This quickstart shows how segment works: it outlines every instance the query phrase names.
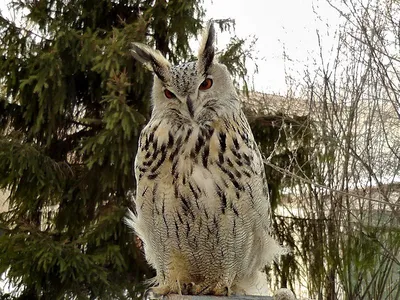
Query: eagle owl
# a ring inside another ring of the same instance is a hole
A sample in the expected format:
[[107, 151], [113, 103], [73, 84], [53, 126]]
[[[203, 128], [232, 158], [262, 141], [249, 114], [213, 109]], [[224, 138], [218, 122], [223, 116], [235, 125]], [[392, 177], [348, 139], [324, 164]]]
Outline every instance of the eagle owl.
[[143, 44], [133, 43], [133, 56], [155, 74], [152, 95], [153, 110], [150, 121], [141, 133], [135, 164], [137, 187], [135, 202], [136, 213], [130, 212], [126, 222], [143, 242], [146, 259], [157, 272], [151, 292], [160, 295], [176, 293], [197, 295], [206, 294], [220, 295], [241, 294], [266, 295], [266, 280], [261, 270], [283, 251], [270, 234], [270, 205], [262, 158], [246, 118], [241, 108], [241, 103], [226, 67], [215, 59], [214, 39], [215, 35], [213, 24], [209, 22], [200, 45], [197, 61], [174, 66], [160, 53]]

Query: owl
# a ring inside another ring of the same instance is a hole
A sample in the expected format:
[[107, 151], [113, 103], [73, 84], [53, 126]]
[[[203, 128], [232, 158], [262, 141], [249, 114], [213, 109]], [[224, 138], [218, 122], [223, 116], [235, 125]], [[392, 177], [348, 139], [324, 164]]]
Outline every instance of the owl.
[[270, 219], [270, 205], [262, 157], [255, 141], [249, 124], [241, 108], [241, 103], [227, 68], [215, 58], [215, 33], [213, 25], [210, 21], [204, 32], [196, 61], [173, 66], [161, 53], [145, 45], [133, 43], [133, 56], [155, 74], [152, 92], [152, 114], [148, 123], [141, 132], [135, 164], [137, 187], [135, 199], [135, 212], [129, 212], [126, 222], [143, 242], [145, 256], [148, 262], [156, 271], [154, 286], [149, 291], [157, 296], [175, 293], [195, 295], [229, 295], [233, 294], [250, 295], [263, 295], [267, 294], [265, 274], [261, 270], [283, 251], [271, 236]]

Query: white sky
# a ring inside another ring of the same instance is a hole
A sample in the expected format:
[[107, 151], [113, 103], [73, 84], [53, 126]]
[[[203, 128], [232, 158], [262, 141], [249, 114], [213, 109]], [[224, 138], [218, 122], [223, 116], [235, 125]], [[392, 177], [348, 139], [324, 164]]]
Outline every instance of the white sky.
[[[305, 66], [312, 67], [313, 60], [319, 57], [316, 29], [320, 31], [323, 38], [325, 53], [334, 45], [333, 35], [339, 21], [338, 14], [323, 0], [206, 0], [207, 17], [216, 19], [223, 18], [232, 18], [236, 20], [236, 35], [243, 38], [254, 34], [258, 39], [257, 46], [258, 56], [264, 60], [258, 60], [259, 72], [254, 78], [255, 90], [271, 93], [285, 94], [287, 88], [285, 80], [285, 65], [283, 57], [284, 49], [292, 61], [286, 64], [286, 69], [292, 74], [298, 73], [298, 78], [302, 78]], [[221, 45], [229, 39], [224, 36], [218, 40]], [[326, 24], [329, 24], [329, 36]]]
[[[236, 34], [241, 38], [256, 36], [258, 40], [256, 46], [258, 61], [259, 73], [254, 76], [254, 86], [257, 91], [280, 94], [285, 94], [287, 90], [285, 78], [285, 69], [291, 76], [296, 75], [296, 79], [301, 80], [304, 74], [305, 67], [312, 68], [312, 62], [319, 57], [316, 30], [320, 30], [323, 37], [325, 52], [333, 46], [333, 32], [337, 28], [338, 20], [337, 13], [323, 0], [205, 0], [204, 4], [207, 10], [206, 19], [233, 18], [236, 22]], [[217, 41], [220, 49], [229, 41], [230, 33], [222, 34], [217, 31]], [[7, 4], [10, 0], [0, 0], [0, 10], [7, 15]], [[284, 49], [291, 60], [284, 62]], [[330, 25], [330, 34], [328, 37], [326, 24]], [[248, 67], [251, 72], [253, 64], [249, 63]]]

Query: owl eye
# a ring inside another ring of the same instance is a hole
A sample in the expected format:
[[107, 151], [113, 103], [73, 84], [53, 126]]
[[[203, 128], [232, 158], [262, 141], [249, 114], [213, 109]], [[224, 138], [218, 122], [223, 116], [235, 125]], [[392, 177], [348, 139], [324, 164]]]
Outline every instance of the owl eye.
[[199, 89], [202, 90], [206, 90], [212, 87], [213, 83], [213, 80], [211, 78], [207, 78], [200, 84]]
[[175, 98], [175, 96], [170, 90], [166, 89], [164, 91], [165, 96], [169, 99], [174, 98]]

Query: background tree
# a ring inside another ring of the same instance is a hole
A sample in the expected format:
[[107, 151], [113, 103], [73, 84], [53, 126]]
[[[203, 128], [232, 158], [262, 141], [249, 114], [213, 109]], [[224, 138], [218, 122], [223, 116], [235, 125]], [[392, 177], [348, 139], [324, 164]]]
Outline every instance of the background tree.
[[[277, 274], [282, 274], [288, 268], [293, 276], [288, 278], [288, 285], [297, 286], [297, 290], [305, 287], [307, 296], [316, 299], [398, 299], [400, 295], [399, 259], [400, 251], [399, 153], [400, 147], [399, 92], [399, 31], [400, 3], [396, 1], [365, 1], [359, 0], [341, 1], [328, 1], [341, 18], [341, 25], [336, 30], [336, 44], [328, 57], [322, 46], [322, 36], [317, 32], [321, 47], [319, 58], [315, 58], [315, 70], [305, 70], [302, 92], [298, 99], [287, 99], [291, 104], [291, 112], [297, 108], [308, 119], [301, 123], [309, 130], [298, 130], [296, 135], [300, 137], [307, 133], [307, 139], [300, 139], [301, 144], [288, 144], [295, 154], [287, 162], [288, 166], [283, 168], [270, 159], [266, 160], [267, 165], [278, 172], [284, 180], [280, 181], [281, 198], [286, 205], [276, 212], [276, 227], [283, 242], [293, 246], [293, 260], [276, 269]], [[276, 154], [282, 153], [281, 143], [291, 128], [282, 123], [276, 145], [272, 151]]]
[[[144, 42], [155, 47], [174, 63], [189, 60], [192, 53], [188, 42], [202, 27], [204, 12], [201, 1], [70, 0], [12, 0], [9, 9], [19, 16], [15, 21], [0, 15], [0, 188], [9, 190], [9, 211], [0, 215], [0, 273], [6, 273], [8, 278], [19, 290], [19, 299], [119, 299], [139, 297], [143, 290], [142, 281], [154, 275], [146, 263], [137, 244], [123, 222], [123, 217], [130, 204], [135, 188], [133, 168], [138, 136], [150, 113], [150, 95], [152, 75], [141, 67], [137, 67], [130, 54], [130, 44], [134, 41]], [[243, 70], [243, 54], [230, 59], [230, 66]], [[218, 20], [221, 29], [228, 29], [233, 24], [232, 20]]]

